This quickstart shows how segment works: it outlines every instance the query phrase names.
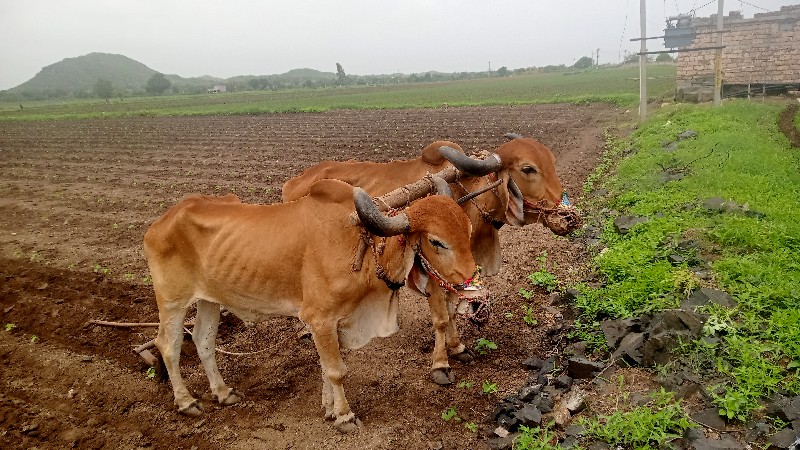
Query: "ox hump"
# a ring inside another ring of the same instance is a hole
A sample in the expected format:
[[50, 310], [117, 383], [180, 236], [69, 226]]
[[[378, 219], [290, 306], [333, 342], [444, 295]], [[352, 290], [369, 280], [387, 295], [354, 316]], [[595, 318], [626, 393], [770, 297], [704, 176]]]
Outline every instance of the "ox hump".
[[343, 181], [332, 179], [321, 179], [312, 184], [308, 195], [319, 201], [327, 203], [339, 203], [348, 202], [352, 203], [353, 195], [353, 186]]
[[452, 148], [462, 153], [465, 153], [461, 146], [451, 141], [435, 141], [424, 148], [421, 153], [421, 159], [427, 164], [435, 166], [442, 165], [448, 161], [440, 154], [439, 149], [440, 147], [445, 146]]

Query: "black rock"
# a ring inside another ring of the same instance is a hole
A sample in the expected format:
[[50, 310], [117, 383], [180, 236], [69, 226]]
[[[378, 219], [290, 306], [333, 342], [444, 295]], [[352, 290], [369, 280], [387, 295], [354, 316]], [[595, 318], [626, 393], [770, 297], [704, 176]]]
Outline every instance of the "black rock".
[[510, 434], [504, 437], [493, 437], [488, 439], [487, 442], [488, 447], [492, 450], [512, 450], [514, 441], [517, 438], [518, 434]]
[[723, 205], [725, 203], [725, 199], [721, 197], [711, 197], [703, 202], [703, 207], [708, 210], [714, 212], [721, 212], [724, 210]]
[[740, 450], [744, 447], [731, 436], [727, 434], [722, 434], [719, 439], [700, 438], [690, 443], [688, 450]]
[[541, 370], [544, 363], [544, 360], [543, 360], [537, 356], [532, 356], [523, 361], [523, 365], [529, 370]]
[[652, 335], [673, 331], [678, 332], [688, 331], [690, 335], [695, 338], [699, 338], [702, 332], [703, 327], [706, 317], [689, 310], [665, 310], [655, 315], [650, 323], [648, 327], [648, 332]]
[[685, 260], [685, 259], [682, 255], [678, 254], [672, 254], [667, 257], [668, 262], [673, 265], [678, 265], [682, 264]]
[[606, 320], [600, 322], [600, 327], [604, 335], [608, 347], [613, 350], [617, 348], [624, 336], [633, 331], [641, 331], [641, 322], [639, 318], [628, 319]]
[[518, 392], [518, 396], [521, 401], [528, 403], [532, 401], [541, 391], [543, 385], [537, 384], [531, 385], [526, 385], [521, 388]]
[[614, 219], [613, 223], [615, 231], [620, 234], [627, 234], [631, 228], [638, 224], [648, 222], [650, 218], [637, 216], [625, 215]]
[[618, 347], [612, 354], [618, 365], [627, 366], [638, 366], [642, 364], [643, 358], [643, 347], [645, 343], [645, 335], [642, 333], [629, 333], [623, 338]]
[[553, 371], [555, 366], [555, 358], [556, 357], [552, 356], [543, 362], [543, 363], [540, 370], [545, 374], [549, 373]]
[[594, 377], [598, 372], [602, 371], [605, 367], [603, 363], [591, 361], [582, 357], [574, 357], [569, 359], [568, 364], [568, 374], [574, 379], [585, 379]]
[[503, 414], [499, 415], [495, 421], [496, 424], [510, 431], [515, 430], [519, 424], [519, 420], [512, 415], [515, 413], [511, 413], [511, 415]]
[[705, 438], [705, 434], [702, 427], [693, 427], [691, 428], [687, 428], [684, 432], [683, 439], [687, 441], [687, 442], [691, 442], [700, 439]]
[[666, 152], [672, 152], [678, 149], [678, 142], [667, 142], [669, 143], [662, 144], [662, 149]]
[[531, 405], [527, 405], [513, 413], [513, 417], [517, 419], [520, 425], [523, 425], [529, 427], [537, 425], [541, 423], [542, 414], [537, 407]]
[[584, 434], [585, 430], [585, 428], [581, 425], [577, 424], [573, 424], [566, 428], [565, 433], [566, 436], [580, 436]]
[[587, 447], [587, 450], [610, 450], [611, 448], [607, 443], [603, 442], [594, 442]]
[[800, 419], [800, 396], [795, 397], [790, 399], [783, 396], [777, 395], [766, 407], [765, 414], [768, 416], [777, 418], [785, 422], [792, 422]]
[[770, 449], [790, 449], [795, 450], [800, 448], [800, 430], [794, 430], [790, 428], [785, 428], [778, 432], [767, 440], [771, 445]]
[[716, 429], [725, 429], [726, 423], [724, 419], [719, 414], [719, 410], [716, 408], [710, 408], [690, 414], [691, 418], [700, 424], [706, 426]]
[[747, 423], [747, 431], [745, 437], [748, 442], [754, 442], [763, 438], [769, 435], [771, 431], [771, 427], [765, 422], [759, 421], [761, 422]]
[[681, 309], [692, 309], [699, 306], [705, 306], [711, 303], [730, 308], [736, 307], [737, 303], [727, 292], [709, 288], [701, 288], [695, 290], [681, 305]]
[[566, 303], [567, 302], [574, 302], [580, 294], [580, 293], [581, 292], [574, 288], [568, 288], [562, 295], [562, 301]]
[[696, 137], [698, 134], [696, 131], [692, 130], [687, 130], [680, 133], [675, 136], [680, 140], [682, 140]]
[[566, 374], [558, 376], [560, 377], [555, 378], [553, 383], [556, 388], [564, 389], [568, 390], [573, 384], [573, 379]]

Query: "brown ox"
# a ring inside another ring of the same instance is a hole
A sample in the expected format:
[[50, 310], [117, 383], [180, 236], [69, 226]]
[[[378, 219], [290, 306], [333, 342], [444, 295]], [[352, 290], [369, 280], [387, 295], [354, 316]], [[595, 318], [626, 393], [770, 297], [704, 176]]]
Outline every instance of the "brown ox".
[[[573, 230], [577, 223], [566, 226], [561, 222], [549, 220], [543, 209], [559, 207], [562, 200], [562, 186], [555, 170], [555, 158], [549, 149], [536, 140], [508, 134], [509, 140], [494, 151], [500, 161], [499, 170], [484, 177], [466, 177], [451, 185], [455, 199], [498, 181], [499, 185], [490, 191], [460, 204], [472, 223], [471, 249], [475, 260], [482, 268], [482, 275], [493, 275], [499, 271], [502, 261], [498, 229], [504, 224], [519, 226], [534, 223], [543, 223], [560, 236]], [[450, 167], [450, 163], [442, 154], [442, 147], [449, 147], [461, 153], [450, 151], [448, 157], [451, 161], [455, 155], [466, 159], [460, 146], [450, 141], [436, 141], [423, 149], [418, 159], [383, 163], [351, 161], [344, 162], [328, 161], [315, 165], [283, 185], [283, 202], [291, 201], [306, 195], [311, 185], [319, 179], [338, 179], [363, 188], [373, 196], [379, 196], [424, 176]], [[453, 295], [436, 288], [434, 282], [429, 279], [429, 303], [435, 335], [435, 346], [432, 355], [432, 377], [436, 383], [445, 385], [456, 381], [448, 360], [448, 354], [461, 362], [471, 362], [475, 355], [461, 343], [454, 321]]]
[[[192, 304], [196, 304], [197, 314], [192, 337], [215, 398], [222, 406], [240, 402], [242, 395], [225, 384], [215, 362], [215, 344], [221, 304], [248, 322], [272, 316], [297, 316], [310, 327], [323, 372], [322, 401], [326, 418], [335, 419], [335, 426], [344, 432], [355, 428], [359, 423], [348, 405], [342, 382], [346, 372], [339, 348], [361, 348], [373, 337], [392, 335], [397, 329], [397, 291], [388, 287], [410, 278], [426, 276], [425, 262], [452, 286], [464, 282], [476, 269], [469, 246], [470, 222], [451, 197], [432, 195], [413, 203], [402, 214], [390, 218], [381, 214], [366, 192], [336, 180], [323, 180], [311, 186], [309, 195], [292, 203], [271, 205], [242, 204], [234, 194], [223, 197], [192, 196], [173, 207], [150, 226], [143, 241], [158, 306], [160, 324], [156, 340], [173, 386], [175, 404], [181, 413], [197, 417], [203, 410], [187, 389], [178, 370], [185, 314]], [[381, 243], [359, 271], [351, 271], [353, 251], [366, 231], [349, 223], [349, 215], [354, 211], [354, 199], [360, 219], [373, 242]]]

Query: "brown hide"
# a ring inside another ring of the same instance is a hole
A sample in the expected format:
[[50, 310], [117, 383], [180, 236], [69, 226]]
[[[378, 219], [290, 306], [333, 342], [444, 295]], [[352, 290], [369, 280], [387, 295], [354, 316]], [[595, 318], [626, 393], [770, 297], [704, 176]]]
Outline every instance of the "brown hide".
[[[295, 200], [308, 194], [310, 187], [315, 181], [323, 179], [337, 179], [362, 188], [372, 195], [377, 196], [384, 194], [399, 186], [419, 180], [428, 172], [435, 173], [450, 166], [449, 162], [442, 157], [438, 150], [442, 146], [448, 146], [464, 153], [459, 145], [449, 141], [436, 141], [423, 149], [419, 158], [405, 161], [393, 161], [386, 163], [364, 162], [351, 160], [343, 162], [335, 161], [325, 161], [307, 169], [299, 175], [287, 181], [282, 188], [282, 202], [289, 202]], [[396, 180], [409, 180], [399, 182], [395, 183]], [[387, 173], [392, 176], [387, 178]]]
[[[308, 196], [287, 204], [265, 205], [242, 204], [234, 194], [225, 197], [193, 196], [173, 207], [151, 225], [145, 235], [144, 245], [159, 311], [160, 326], [156, 343], [164, 359], [172, 382], [176, 403], [183, 414], [198, 415], [202, 410], [183, 384], [178, 366], [186, 309], [196, 302], [198, 311], [193, 337], [215, 396], [222, 405], [238, 402], [242, 395], [225, 386], [214, 361], [213, 344], [219, 319], [219, 304], [249, 320], [281, 315], [298, 316], [311, 328], [323, 370], [323, 396], [326, 413], [343, 427], [354, 422], [341, 383], [346, 371], [338, 348], [358, 348], [375, 336], [386, 336], [396, 331], [397, 293], [376, 277], [376, 264], [380, 264], [392, 280], [402, 281], [415, 269], [414, 252], [417, 248], [450, 283], [459, 284], [471, 276], [475, 268], [469, 244], [470, 225], [468, 218], [451, 198], [432, 196], [419, 200], [406, 209], [411, 231], [406, 236], [385, 238], [385, 250], [375, 258], [366, 257], [361, 271], [351, 272], [353, 253], [359, 241], [360, 230], [349, 223], [349, 215], [354, 211], [352, 186], [338, 180], [322, 180], [312, 185]], [[435, 248], [434, 241], [446, 246]]]
[[[544, 199], [550, 207], [559, 205], [562, 187], [555, 170], [555, 159], [551, 151], [541, 143], [532, 138], [521, 138], [508, 141], [494, 151], [501, 158], [502, 168], [494, 177], [466, 178], [453, 185], [454, 199], [485, 185], [492, 179], [502, 178], [504, 182], [493, 192], [488, 192], [462, 204], [473, 226], [472, 248], [475, 261], [483, 268], [483, 274], [488, 276], [498, 273], [502, 263], [498, 233], [491, 221], [517, 226], [542, 221], [539, 215], [525, 215], [520, 211], [514, 211], [508, 187], [508, 179], [513, 179], [525, 200], [534, 203]], [[317, 180], [327, 178], [339, 179], [363, 188], [373, 196], [380, 196], [400, 186], [417, 181], [428, 173], [434, 173], [451, 165], [442, 158], [433, 158], [439, 147], [445, 145], [463, 152], [461, 147], [449, 141], [436, 141], [423, 149], [420, 157], [412, 160], [383, 163], [349, 161], [345, 162], [327, 161], [313, 166], [283, 185], [283, 202], [299, 199], [308, 193], [307, 187]]]

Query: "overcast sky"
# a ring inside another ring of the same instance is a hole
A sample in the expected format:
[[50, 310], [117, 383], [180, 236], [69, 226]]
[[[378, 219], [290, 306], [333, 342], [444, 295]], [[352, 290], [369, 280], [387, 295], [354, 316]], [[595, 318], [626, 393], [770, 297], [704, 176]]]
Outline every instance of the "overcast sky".
[[[600, 48], [600, 63], [621, 61], [625, 51], [638, 51], [638, 44], [629, 40], [639, 36], [639, 0], [261, 0], [0, 0], [0, 90], [16, 86], [35, 76], [41, 68], [67, 58], [98, 52], [123, 54], [161, 72], [186, 77], [208, 75], [226, 78], [237, 75], [261, 75], [281, 73], [297, 67], [334, 72], [339, 61], [347, 74], [417, 73], [432, 70], [444, 72], [476, 71], [505, 66], [510, 69], [551, 64], [570, 64]], [[666, 17], [696, 9], [697, 17], [707, 17], [717, 11], [716, 0], [647, 0], [648, 36], [662, 36]], [[783, 5], [800, 4], [800, 0], [724, 0], [725, 11], [738, 10], [751, 18], [754, 13], [777, 10]], [[662, 49], [660, 39], [649, 42], [648, 50]]]

